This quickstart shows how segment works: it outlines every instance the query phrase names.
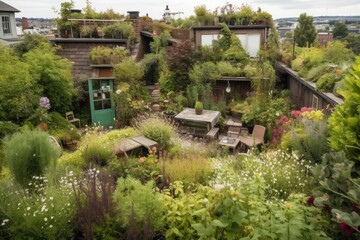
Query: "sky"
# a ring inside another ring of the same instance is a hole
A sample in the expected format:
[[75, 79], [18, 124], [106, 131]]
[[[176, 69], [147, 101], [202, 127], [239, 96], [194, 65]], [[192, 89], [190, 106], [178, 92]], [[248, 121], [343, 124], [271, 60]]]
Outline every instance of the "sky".
[[[274, 19], [286, 17], [298, 17], [301, 13], [305, 12], [309, 15], [314, 16], [351, 16], [360, 15], [360, 0], [270, 0], [251, 0], [242, 2], [238, 1], [220, 0], [143, 0], [90, 0], [93, 8], [97, 11], [104, 11], [108, 9], [112, 9], [118, 13], [125, 14], [129, 11], [139, 11], [141, 16], [145, 16], [147, 12], [152, 19], [161, 19], [165, 9], [166, 5], [168, 5], [171, 13], [180, 12], [184, 14], [174, 15], [176, 19], [178, 17], [184, 18], [194, 14], [194, 7], [204, 4], [209, 10], [213, 11], [219, 6], [223, 6], [228, 2], [240, 7], [242, 3], [247, 4], [256, 10], [260, 7], [263, 11], [267, 11], [272, 15]], [[1, 0], [22, 12], [16, 14], [16, 17], [21, 17], [54, 18], [58, 16], [54, 10], [60, 10], [60, 4], [66, 0]], [[86, 0], [74, 0], [76, 9], [83, 9], [86, 4]]]

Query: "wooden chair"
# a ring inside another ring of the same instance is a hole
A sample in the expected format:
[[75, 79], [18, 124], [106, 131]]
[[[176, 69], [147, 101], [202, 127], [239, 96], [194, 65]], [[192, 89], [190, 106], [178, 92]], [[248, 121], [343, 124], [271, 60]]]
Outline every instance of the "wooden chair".
[[78, 123], [78, 127], [81, 128], [81, 126], [80, 119], [74, 117], [74, 115], [73, 111], [70, 111], [65, 113], [66, 117], [66, 118], [69, 122], [73, 124], [77, 122]]
[[263, 143], [264, 139], [265, 132], [266, 128], [260, 125], [255, 125], [251, 136], [240, 136], [240, 142], [242, 146], [246, 146], [247, 148], [251, 148], [255, 146], [257, 146]]

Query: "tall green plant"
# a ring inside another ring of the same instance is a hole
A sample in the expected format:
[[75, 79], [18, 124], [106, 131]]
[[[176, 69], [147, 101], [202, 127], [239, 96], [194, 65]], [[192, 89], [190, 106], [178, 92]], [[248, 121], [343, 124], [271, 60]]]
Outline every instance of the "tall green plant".
[[56, 161], [60, 154], [60, 149], [55, 146], [50, 140], [48, 134], [40, 131], [25, 131], [15, 134], [4, 142], [4, 152], [5, 158], [16, 181], [24, 187], [30, 182], [33, 176], [39, 176], [44, 174], [47, 169], [51, 172], [54, 173], [56, 166]]
[[64, 112], [71, 110], [72, 98], [75, 93], [73, 85], [72, 70], [72, 64], [70, 61], [55, 54], [55, 48], [51, 46], [49, 42], [41, 44], [38, 48], [35, 48], [24, 55], [25, 61], [29, 66], [30, 73], [42, 90], [42, 94], [50, 99], [53, 111]]
[[360, 57], [357, 57], [355, 63], [346, 76], [344, 81], [345, 89], [340, 93], [344, 98], [344, 104], [336, 106], [335, 110], [329, 120], [329, 125], [330, 137], [328, 138], [331, 148], [336, 151], [344, 151], [347, 157], [351, 160], [355, 161], [357, 166], [360, 166], [360, 135], [358, 134], [360, 131], [360, 107], [359, 109], [360, 101], [360, 88], [359, 84], [360, 76]]

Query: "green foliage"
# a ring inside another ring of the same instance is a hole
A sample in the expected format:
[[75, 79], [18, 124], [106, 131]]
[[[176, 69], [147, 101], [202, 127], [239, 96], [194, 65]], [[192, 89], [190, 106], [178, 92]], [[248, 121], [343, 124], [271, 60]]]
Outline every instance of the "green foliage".
[[167, 150], [171, 145], [171, 139], [174, 135], [175, 137], [175, 132], [171, 125], [165, 120], [161, 118], [157, 117], [151, 117], [146, 119], [140, 120], [137, 124], [138, 129], [140, 133], [146, 137], [155, 141], [160, 145], [158, 146], [164, 150]]
[[193, 50], [192, 43], [189, 41], [182, 41], [182, 42], [166, 48], [166, 61], [168, 68], [172, 74], [174, 82], [175, 91], [185, 90], [190, 82], [189, 78], [188, 73], [191, 68], [194, 61], [193, 56], [194, 55]]
[[213, 48], [215, 55], [218, 58], [216, 59], [220, 59], [222, 58], [222, 54], [230, 48], [232, 41], [232, 37], [233, 33], [232, 32], [226, 24], [223, 23], [219, 25], [223, 26], [222, 27], [220, 34], [221, 34], [221, 38], [213, 41]]
[[[176, 154], [173, 159], [168, 159], [164, 160], [165, 172], [170, 181], [170, 182], [181, 181], [184, 185], [184, 191], [193, 191], [198, 184], [204, 185], [208, 185], [208, 180], [211, 175], [213, 171], [209, 162], [206, 158], [198, 154], [186, 154], [185, 149], [180, 148]], [[173, 146], [169, 151], [168, 155], [174, 154]]]
[[203, 106], [202, 102], [198, 101], [196, 101], [195, 104], [195, 109], [197, 110], [201, 110], [199, 111], [203, 110]]
[[108, 35], [112, 37], [113, 38], [128, 38], [130, 41], [136, 39], [136, 37], [134, 29], [131, 23], [121, 22], [117, 22], [109, 25], [105, 26], [103, 32], [104, 30], [105, 35]]
[[116, 209], [121, 213], [118, 216], [124, 227], [131, 231], [132, 236], [138, 239], [143, 239], [144, 229], [146, 228], [152, 232], [162, 231], [165, 223], [162, 217], [165, 212], [166, 212], [164, 206], [161, 201], [162, 196], [154, 188], [154, 182], [150, 181], [143, 185], [139, 180], [130, 177], [125, 179], [118, 179], [116, 189], [113, 197]]
[[140, 62], [141, 65], [144, 70], [144, 75], [143, 77], [147, 84], [153, 84], [155, 83], [160, 81], [159, 80], [162, 68], [163, 62], [161, 55], [157, 54], [146, 54], [142, 60]]
[[353, 52], [357, 55], [359, 55], [360, 53], [360, 34], [351, 34], [344, 38], [344, 41], [346, 41], [347, 45], [348, 48], [352, 49]]
[[125, 82], [125, 83], [134, 84], [139, 84], [139, 79], [140, 81], [144, 74], [144, 71], [140, 64], [137, 64], [134, 59], [129, 57], [129, 58], [124, 59], [121, 63], [115, 66], [113, 70], [113, 74], [116, 79], [116, 83]]
[[38, 104], [38, 100], [40, 97], [40, 86], [36, 84], [36, 80], [32, 76], [29, 71], [29, 65], [19, 60], [11, 49], [4, 45], [0, 45], [0, 63], [1, 61], [0, 70], [1, 73], [0, 78], [0, 120], [7, 121], [20, 122], [30, 116]]
[[359, 134], [357, 134], [360, 130], [360, 123], [359, 118], [360, 110], [358, 106], [360, 105], [360, 91], [358, 83], [360, 78], [360, 57], [357, 57], [355, 63], [352, 68], [345, 77], [344, 84], [346, 90], [342, 91], [341, 94], [344, 98], [344, 104], [336, 106], [335, 110], [329, 119], [329, 127], [330, 135], [328, 139], [330, 144], [331, 148], [336, 151], [344, 151], [348, 159], [356, 161], [360, 161], [360, 138]]
[[240, 181], [248, 181], [251, 179], [255, 179], [259, 175], [264, 179], [266, 186], [265, 193], [270, 198], [284, 199], [286, 200], [291, 194], [300, 193], [308, 194], [312, 185], [310, 174], [311, 163], [307, 160], [301, 159], [296, 152], [287, 152], [283, 150], [274, 150], [261, 153], [258, 155], [252, 153], [248, 156], [239, 156], [234, 164], [235, 170], [239, 175]]
[[31, 76], [36, 80], [37, 84], [41, 86], [43, 95], [48, 97], [51, 103], [52, 111], [65, 112], [71, 108], [72, 98], [75, 92], [74, 91], [72, 75], [72, 64], [70, 61], [55, 54], [55, 49], [48, 42], [47, 44], [43, 44], [39, 47], [30, 51], [24, 55], [25, 61], [29, 66]]
[[316, 38], [316, 31], [315, 27], [313, 23], [313, 18], [305, 13], [301, 13], [298, 19], [298, 24], [295, 29], [294, 33], [295, 35], [295, 41], [299, 47], [310, 47], [314, 42]]
[[20, 57], [24, 55], [26, 53], [37, 48], [39, 48], [43, 46], [43, 44], [48, 44], [49, 42], [48, 38], [45, 36], [37, 34], [26, 34], [25, 33], [24, 38], [21, 42], [14, 45], [14, 50]]
[[84, 158], [84, 154], [83, 154], [82, 150], [77, 150], [74, 152], [64, 152], [58, 161], [58, 169], [62, 169], [64, 170], [66, 169], [77, 170], [81, 171], [87, 168], [87, 164]]
[[36, 131], [25, 131], [14, 134], [11, 138], [5, 140], [4, 145], [4, 155], [10, 169], [16, 181], [26, 188], [28, 184], [34, 176], [40, 176], [44, 174], [47, 169], [51, 172], [54, 172], [56, 167], [56, 161], [60, 154], [60, 149], [53, 144], [51, 142], [47, 133]]
[[224, 61], [221, 61], [217, 63], [218, 69], [222, 77], [223, 76], [236, 77], [241, 76], [243, 72], [241, 68], [235, 66], [228, 62]]
[[[5, 184], [1, 184], [0, 189], [0, 220], [2, 223], [0, 234], [0, 239], [72, 239], [74, 233], [72, 230], [75, 219], [74, 202], [74, 198], [72, 186], [73, 176], [70, 174], [66, 176], [63, 176], [58, 185], [52, 186], [48, 184], [48, 179], [44, 177], [36, 177], [31, 179], [31, 187], [24, 189], [19, 189], [17, 185], [12, 182]], [[29, 194], [29, 188], [35, 193]]]
[[242, 46], [240, 39], [234, 34], [232, 34], [231, 37], [231, 43], [229, 47], [223, 54], [223, 59], [237, 65], [245, 65], [248, 60], [249, 60], [249, 56], [248, 55]]
[[316, 83], [316, 89], [319, 91], [332, 91], [336, 82], [338, 81], [338, 76], [334, 73], [326, 73], [320, 77]]
[[327, 48], [324, 49], [324, 57], [328, 63], [340, 64], [344, 62], [348, 62], [352, 60], [353, 58], [353, 54], [351, 50], [346, 47], [346, 44], [340, 41], [333, 41], [328, 44]]
[[336, 22], [334, 25], [333, 32], [332, 30], [333, 36], [336, 40], [337, 39], [345, 38], [348, 34], [348, 29], [345, 23], [340, 22]]
[[57, 112], [52, 112], [48, 114], [48, 119], [47, 123], [49, 128], [49, 134], [55, 137], [60, 143], [60, 141], [62, 142], [70, 140], [80, 140], [80, 135], [78, 131], [76, 130], [75, 126], [68, 121], [61, 115]]
[[314, 167], [312, 171], [316, 181], [321, 185], [313, 190], [315, 200], [314, 202], [316, 206], [331, 209], [333, 225], [331, 226], [332, 236], [336, 239], [346, 237], [343, 239], [356, 239], [360, 237], [360, 233], [358, 229], [360, 225], [360, 217], [359, 213], [360, 199], [360, 193], [359, 186], [360, 180], [358, 171], [355, 163], [347, 158], [343, 152], [339, 152], [335, 153], [328, 153], [323, 156], [322, 163], [319, 165]]
[[246, 4], [242, 4], [242, 5], [239, 10], [236, 14], [236, 23], [240, 25], [248, 25], [252, 24], [256, 15], [256, 14], [250, 6]]
[[0, 121], [0, 139], [4, 138], [7, 135], [11, 135], [18, 131], [19, 127], [18, 125], [10, 122], [6, 122]]
[[309, 114], [318, 114], [322, 119], [311, 119], [304, 116], [299, 118], [292, 122], [293, 127], [287, 130], [287, 132], [283, 135], [281, 144], [284, 149], [288, 149], [289, 148], [296, 151], [307, 160], [311, 161], [313, 163], [319, 163], [323, 154], [327, 153], [329, 150], [329, 146], [326, 140], [328, 136], [327, 122], [326, 119], [323, 119], [323, 114], [319, 110], [309, 112]]
[[102, 142], [98, 140], [92, 140], [86, 147], [84, 151], [84, 158], [88, 166], [91, 167], [95, 165], [102, 166], [106, 166], [110, 159], [114, 158], [115, 156], [113, 149], [112, 150], [113, 146], [107, 142], [104, 141]]

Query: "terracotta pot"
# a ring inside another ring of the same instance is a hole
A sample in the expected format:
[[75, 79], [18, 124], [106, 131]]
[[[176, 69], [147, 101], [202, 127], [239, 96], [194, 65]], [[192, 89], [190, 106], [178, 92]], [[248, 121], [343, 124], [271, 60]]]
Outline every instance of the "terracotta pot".
[[197, 115], [201, 115], [203, 111], [202, 109], [195, 109], [196, 116]]

